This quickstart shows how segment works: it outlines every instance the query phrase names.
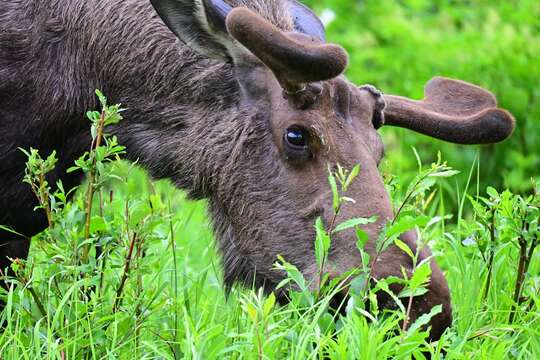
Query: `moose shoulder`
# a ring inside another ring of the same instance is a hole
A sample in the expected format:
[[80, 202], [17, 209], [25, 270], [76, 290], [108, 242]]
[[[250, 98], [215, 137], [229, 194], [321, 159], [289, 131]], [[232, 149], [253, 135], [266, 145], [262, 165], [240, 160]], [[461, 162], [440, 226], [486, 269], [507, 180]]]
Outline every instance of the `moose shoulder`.
[[[89, 129], [83, 113], [97, 105], [93, 90], [99, 88], [114, 102], [122, 103], [127, 109], [124, 121], [109, 129], [127, 148], [127, 157], [144, 165], [155, 178], [169, 178], [195, 198], [208, 198], [228, 285], [235, 281], [254, 283], [272, 290], [283, 275], [271, 269], [278, 255], [297, 266], [308, 279], [317, 279], [313, 245], [315, 219], [320, 216], [328, 224], [332, 215], [332, 196], [326, 180], [328, 164], [351, 168], [360, 163], [362, 171], [348, 194], [358, 204], [345, 206], [338, 219], [377, 216], [378, 222], [364, 227], [370, 238], [366, 251], [374, 253], [374, 241], [383, 224], [394, 215], [377, 167], [384, 150], [377, 129], [385, 124], [408, 128], [447, 141], [468, 144], [499, 142], [511, 134], [515, 122], [507, 111], [498, 109], [493, 95], [479, 87], [455, 80], [435, 78], [426, 86], [425, 99], [418, 101], [381, 93], [371, 86], [356, 86], [341, 75], [347, 66], [348, 56], [340, 46], [326, 43], [323, 25], [309, 9], [293, 0], [98, 0], [20, 1], [0, 0], [0, 167], [0, 224], [14, 228], [22, 237], [0, 232], [0, 266], [5, 269], [10, 258], [27, 256], [30, 237], [46, 227], [45, 215], [32, 210], [37, 204], [28, 186], [22, 184], [26, 159], [18, 148], [35, 148], [46, 154], [57, 149], [60, 160], [48, 183], [62, 180], [66, 188], [75, 186], [82, 180], [79, 174], [66, 175], [66, 170], [89, 146]], [[433, 260], [429, 292], [414, 301], [412, 316], [417, 317], [441, 303], [444, 311], [431, 320], [431, 337], [436, 340], [451, 323], [451, 307], [447, 282]], [[330, 257], [333, 272], [342, 273], [360, 264], [353, 233], [343, 232], [334, 237]], [[401, 268], [412, 269], [409, 257], [391, 245], [374, 266], [374, 275], [378, 278], [401, 274]], [[415, 233], [406, 233], [401, 239], [415, 250]], [[431, 256], [425, 247], [419, 257]], [[382, 304], [393, 305], [381, 297]]]

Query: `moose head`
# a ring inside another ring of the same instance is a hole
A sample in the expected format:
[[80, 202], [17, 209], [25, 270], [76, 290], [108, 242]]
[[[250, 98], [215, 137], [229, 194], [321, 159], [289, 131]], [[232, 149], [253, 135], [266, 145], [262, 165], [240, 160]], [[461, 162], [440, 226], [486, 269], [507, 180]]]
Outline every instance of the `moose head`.
[[[233, 106], [236, 120], [219, 126], [242, 126], [228, 148], [227, 161], [206, 165], [204, 196], [208, 197], [218, 239], [224, 258], [226, 282], [241, 281], [272, 288], [282, 280], [283, 274], [273, 269], [278, 255], [297, 266], [308, 280], [317, 281], [317, 268], [314, 253], [314, 221], [319, 216], [328, 227], [333, 218], [332, 193], [327, 181], [328, 169], [339, 165], [349, 169], [360, 164], [361, 172], [346, 194], [356, 202], [345, 205], [339, 214], [337, 222], [354, 217], [377, 217], [377, 222], [363, 226], [370, 239], [365, 249], [369, 254], [375, 254], [375, 240], [382, 227], [394, 214], [378, 168], [385, 150], [378, 129], [387, 125], [403, 127], [443, 140], [463, 144], [483, 144], [501, 141], [512, 133], [515, 122], [509, 113], [498, 108], [494, 96], [479, 87], [460, 81], [437, 77], [427, 83], [424, 99], [419, 101], [392, 95], [384, 95], [373, 86], [356, 86], [342, 75], [348, 64], [348, 55], [341, 46], [325, 43], [325, 29], [317, 17], [303, 5], [295, 1], [151, 0], [153, 5], [167, 26], [198, 55], [230, 64], [231, 76], [238, 85], [238, 101]], [[452, 321], [448, 285], [435, 262], [431, 261], [432, 275], [428, 293], [414, 301], [412, 316], [417, 317], [440, 303], [444, 311], [432, 320], [432, 338], [437, 338]], [[326, 270], [333, 274], [340, 274], [359, 266], [361, 260], [353, 230], [334, 234]], [[390, 246], [378, 259], [374, 267], [374, 279], [401, 275], [401, 268], [412, 270], [411, 259], [395, 246]], [[412, 231], [402, 235], [402, 240], [416, 252], [416, 236]], [[429, 256], [429, 248], [418, 249], [421, 260]], [[382, 294], [379, 300], [388, 307], [393, 305]], [[218, 141], [211, 146], [220, 147]]]

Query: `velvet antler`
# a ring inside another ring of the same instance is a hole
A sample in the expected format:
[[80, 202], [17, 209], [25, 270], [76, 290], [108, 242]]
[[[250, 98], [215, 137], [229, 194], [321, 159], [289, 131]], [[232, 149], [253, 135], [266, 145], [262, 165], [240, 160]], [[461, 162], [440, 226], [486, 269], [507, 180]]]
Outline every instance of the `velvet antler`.
[[439, 77], [435, 77], [425, 86], [425, 98], [419, 101], [397, 96], [385, 95], [387, 106], [384, 112], [386, 125], [392, 125], [407, 128], [427, 135], [454, 143], [467, 144], [482, 144], [499, 142], [510, 136], [513, 131], [515, 122], [511, 114], [505, 110], [498, 108], [495, 97], [489, 92], [477, 86], [465, 82]]
[[285, 33], [257, 14], [246, 8], [235, 8], [229, 14], [226, 21], [228, 32], [232, 36], [271, 69], [286, 92], [291, 94], [302, 90], [309, 83], [331, 79], [340, 75], [346, 68], [348, 61], [347, 53], [340, 46], [322, 43], [317, 39], [305, 35]]

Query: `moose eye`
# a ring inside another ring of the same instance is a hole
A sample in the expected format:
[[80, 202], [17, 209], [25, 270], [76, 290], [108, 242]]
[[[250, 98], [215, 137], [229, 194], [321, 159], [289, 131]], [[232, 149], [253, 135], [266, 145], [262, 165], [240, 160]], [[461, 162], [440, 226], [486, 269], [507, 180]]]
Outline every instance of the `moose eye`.
[[297, 164], [302, 163], [310, 159], [312, 155], [309, 145], [310, 145], [310, 134], [308, 130], [302, 127], [298, 126], [293, 126], [288, 128], [285, 132], [284, 137], [284, 148], [286, 159], [292, 162]]
[[295, 150], [303, 150], [307, 148], [309, 138], [309, 134], [307, 130], [300, 127], [291, 127], [286, 130], [285, 137], [286, 144], [291, 148]]

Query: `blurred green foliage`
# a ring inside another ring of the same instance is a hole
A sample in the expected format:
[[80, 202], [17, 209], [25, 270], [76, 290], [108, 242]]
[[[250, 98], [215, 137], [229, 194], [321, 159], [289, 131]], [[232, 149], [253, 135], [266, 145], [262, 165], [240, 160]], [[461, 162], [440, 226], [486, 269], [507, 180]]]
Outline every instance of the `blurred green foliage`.
[[[423, 95], [423, 86], [432, 77], [438, 75], [464, 80], [484, 87], [495, 93], [501, 107], [511, 111], [518, 122], [512, 138], [501, 144], [478, 147], [449, 144], [401, 129], [387, 128], [382, 130], [387, 148], [386, 171], [408, 179], [416, 173], [416, 160], [410, 147], [415, 146], [425, 162], [435, 162], [438, 150], [451, 166], [463, 172], [458, 178], [460, 189], [466, 182], [468, 173], [478, 153], [480, 160], [480, 190], [489, 185], [527, 193], [531, 191], [531, 177], [538, 177], [540, 165], [540, 35], [540, 0], [492, 1], [480, 0], [305, 0], [326, 21], [329, 41], [339, 43], [349, 51], [351, 60], [347, 75], [356, 84], [372, 83], [385, 92], [420, 99]], [[446, 189], [456, 188], [453, 179]], [[456, 200], [450, 198], [450, 206], [455, 208]]]

